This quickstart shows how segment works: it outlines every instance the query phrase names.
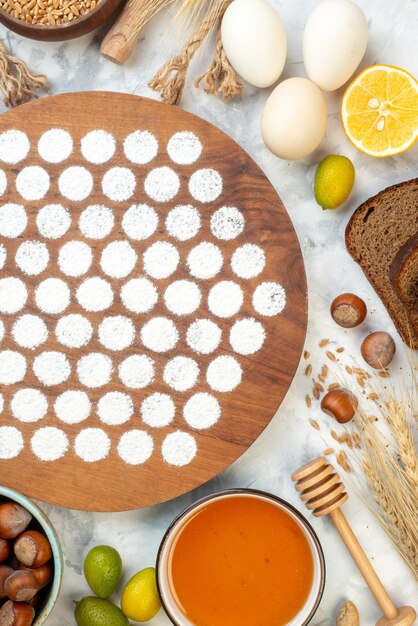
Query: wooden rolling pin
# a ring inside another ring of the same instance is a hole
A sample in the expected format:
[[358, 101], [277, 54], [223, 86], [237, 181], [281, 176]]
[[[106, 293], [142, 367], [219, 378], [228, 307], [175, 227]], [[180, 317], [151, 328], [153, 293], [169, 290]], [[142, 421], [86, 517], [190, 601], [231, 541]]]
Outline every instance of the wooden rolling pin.
[[338, 474], [323, 456], [305, 465], [291, 475], [296, 484], [296, 488], [300, 493], [302, 499], [315, 516], [320, 517], [326, 515], [330, 516], [339, 533], [382, 611], [384, 616], [377, 621], [376, 626], [411, 626], [417, 618], [416, 612], [412, 606], [395, 607], [353, 532], [340, 508], [343, 503], [347, 500], [348, 496]]
[[117, 19], [104, 38], [102, 42], [100, 50], [102, 55], [108, 59], [118, 64], [124, 64], [130, 56], [137, 42], [140, 32], [143, 27], [156, 12], [166, 4], [163, 0], [159, 1], [151, 0], [127, 0], [125, 6]]

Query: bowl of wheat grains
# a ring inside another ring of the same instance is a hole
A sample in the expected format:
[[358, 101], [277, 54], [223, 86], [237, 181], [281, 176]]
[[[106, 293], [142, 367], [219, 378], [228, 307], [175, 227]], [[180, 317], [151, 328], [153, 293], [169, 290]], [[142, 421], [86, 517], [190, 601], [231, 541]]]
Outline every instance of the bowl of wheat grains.
[[59, 41], [71, 39], [81, 36], [95, 29], [104, 23], [117, 8], [122, 0], [0, 0], [0, 22], [13, 31], [28, 38], [45, 41]]

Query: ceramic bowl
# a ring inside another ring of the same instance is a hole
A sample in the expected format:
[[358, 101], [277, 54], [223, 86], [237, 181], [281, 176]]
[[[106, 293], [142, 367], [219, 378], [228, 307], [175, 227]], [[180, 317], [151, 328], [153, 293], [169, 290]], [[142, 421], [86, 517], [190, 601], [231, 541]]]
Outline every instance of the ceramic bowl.
[[41, 608], [37, 610], [37, 614], [32, 626], [40, 626], [44, 624], [48, 618], [57, 600], [61, 588], [63, 569], [63, 557], [59, 541], [56, 533], [50, 521], [40, 508], [31, 500], [25, 496], [9, 488], [0, 485], [0, 503], [7, 500], [11, 500], [21, 505], [31, 513], [33, 518], [28, 528], [37, 528], [45, 534], [50, 543], [53, 555], [54, 569], [54, 578], [52, 584]]
[[9, 29], [23, 36], [33, 39], [43, 41], [63, 41], [79, 37], [97, 28], [103, 24], [117, 8], [120, 4], [122, 0], [100, 0], [94, 8], [71, 22], [55, 25], [41, 25], [37, 24], [33, 25], [8, 14], [5, 10], [0, 10], [0, 22], [4, 24]]
[[322, 549], [317, 536], [310, 524], [293, 506], [275, 495], [261, 491], [249, 489], [232, 489], [218, 492], [200, 500], [184, 510], [170, 525], [160, 545], [157, 558], [157, 583], [163, 607], [171, 622], [176, 626], [194, 626], [191, 622], [185, 617], [178, 607], [171, 592], [168, 581], [168, 561], [170, 550], [179, 532], [188, 519], [209, 502], [220, 499], [238, 495], [265, 499], [274, 504], [289, 514], [296, 522], [302, 530], [311, 548], [314, 564], [314, 579], [308, 599], [305, 605], [298, 614], [287, 626], [306, 626], [312, 619], [318, 607], [322, 597], [325, 584], [325, 563]]

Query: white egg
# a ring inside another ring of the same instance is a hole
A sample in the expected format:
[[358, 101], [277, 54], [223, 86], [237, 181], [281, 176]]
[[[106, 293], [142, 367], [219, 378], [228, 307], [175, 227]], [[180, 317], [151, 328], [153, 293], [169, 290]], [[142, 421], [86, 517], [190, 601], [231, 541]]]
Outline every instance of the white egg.
[[263, 113], [261, 129], [264, 142], [273, 153], [282, 159], [291, 160], [303, 158], [315, 150], [324, 136], [327, 120], [327, 111], [325, 99], [320, 89], [312, 82], [306, 78], [295, 77], [284, 81], [275, 88], [267, 100]]
[[312, 13], [308, 19], [305, 28], [303, 42], [303, 53], [305, 66], [308, 77], [322, 89], [326, 91], [332, 91], [342, 86], [354, 73], [362, 59], [366, 50], [368, 37], [368, 27], [367, 20], [362, 10], [351, 0], [324, 0]]
[[287, 52], [287, 38], [280, 17], [273, 7], [265, 0], [234, 0], [228, 7], [222, 20], [221, 33], [222, 42], [225, 53], [231, 65], [241, 77], [254, 86], [262, 88], [270, 86], [277, 81], [282, 72]]

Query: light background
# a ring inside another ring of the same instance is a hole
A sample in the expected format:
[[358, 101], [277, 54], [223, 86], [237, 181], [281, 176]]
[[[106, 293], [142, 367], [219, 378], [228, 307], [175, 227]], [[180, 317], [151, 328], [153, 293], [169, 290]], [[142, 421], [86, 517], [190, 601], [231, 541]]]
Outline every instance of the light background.
[[[309, 284], [309, 326], [306, 349], [315, 354], [318, 367], [325, 361], [317, 346], [322, 337], [330, 337], [357, 357], [361, 337], [370, 329], [384, 329], [395, 332], [386, 312], [357, 265], [351, 259], [343, 246], [345, 225], [356, 205], [387, 186], [417, 176], [418, 144], [407, 153], [396, 158], [377, 160], [355, 151], [344, 135], [338, 116], [342, 90], [327, 95], [329, 118], [326, 136], [318, 151], [307, 160], [290, 163], [278, 160], [263, 145], [259, 129], [262, 110], [269, 91], [246, 87], [244, 97], [232, 103], [225, 103], [193, 88], [193, 79], [210, 62], [212, 43], [193, 61], [182, 106], [215, 124], [239, 142], [264, 170], [277, 189], [295, 225], [302, 247]], [[172, 518], [195, 499], [219, 489], [237, 486], [259, 488], [277, 494], [304, 510], [290, 480], [290, 472], [329, 446], [329, 422], [317, 408], [307, 412], [304, 398], [309, 389], [309, 380], [303, 377], [303, 362], [288, 394], [269, 427], [243, 457], [221, 475], [196, 491], [168, 503], [142, 511], [116, 514], [91, 514], [44, 505], [61, 539], [65, 557], [65, 570], [63, 588], [57, 607], [48, 622], [52, 626], [74, 625], [72, 600], [87, 594], [88, 588], [82, 576], [82, 562], [87, 551], [96, 544], [107, 543], [116, 547], [123, 557], [125, 580], [144, 567], [154, 564], [157, 548], [164, 532]], [[157, 97], [146, 85], [154, 72], [180, 45], [168, 28], [169, 17], [159, 16], [144, 29], [132, 58], [120, 68], [99, 56], [101, 32], [67, 43], [43, 43], [23, 39], [0, 26], [0, 35], [12, 52], [26, 60], [34, 71], [46, 73], [50, 77], [52, 93], [86, 90], [110, 90]], [[414, 0], [357, 0], [368, 17], [370, 32], [368, 49], [361, 68], [376, 62], [401, 66], [418, 77], [418, 2]], [[337, 605], [349, 597], [359, 607], [363, 626], [372, 626], [381, 614], [329, 521], [311, 519], [323, 546], [327, 564], [327, 584], [321, 607], [312, 622], [313, 626], [334, 625]], [[350, 499], [343, 509], [397, 605], [417, 602], [418, 592], [416, 581], [349, 483]], [[345, 154], [353, 160], [356, 170], [355, 189], [346, 207], [336, 212], [322, 212], [313, 199], [312, 184], [316, 163], [328, 153]], [[288, 58], [282, 78], [305, 75], [302, 60], [302, 41], [304, 22], [319, 0], [271, 0], [281, 15], [288, 37]], [[340, 330], [331, 320], [328, 311], [332, 298], [342, 291], [354, 291], [365, 299], [370, 311], [367, 325], [352, 331]], [[322, 425], [319, 433], [309, 426], [308, 416], [315, 417]], [[152, 622], [153, 626], [167, 625], [168, 621], [161, 612]], [[402, 343], [397, 339], [398, 353], [394, 365], [399, 365], [402, 359]]]

